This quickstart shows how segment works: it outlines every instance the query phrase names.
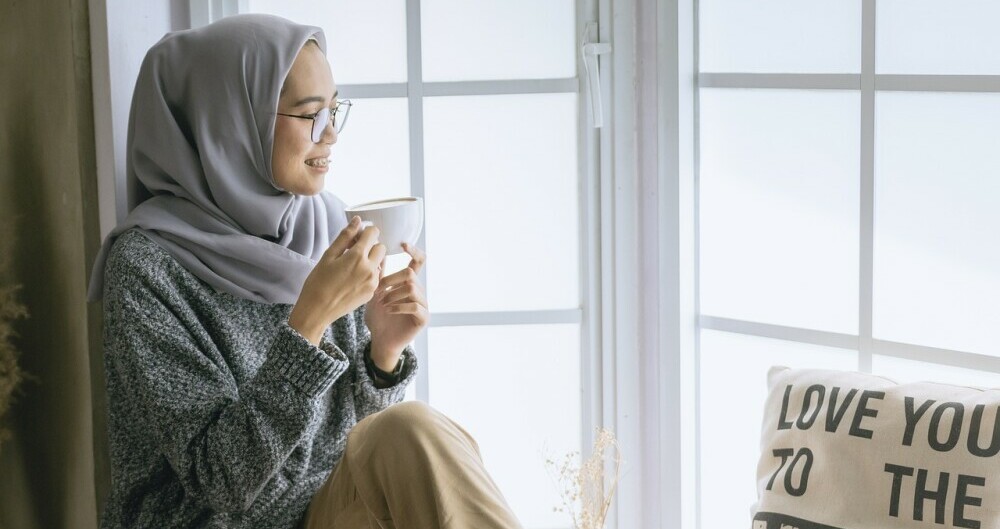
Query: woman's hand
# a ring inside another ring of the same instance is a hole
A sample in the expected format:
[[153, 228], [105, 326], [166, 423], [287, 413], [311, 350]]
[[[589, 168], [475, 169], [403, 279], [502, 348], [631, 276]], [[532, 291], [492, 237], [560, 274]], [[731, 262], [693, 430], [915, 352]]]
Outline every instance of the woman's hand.
[[386, 246], [377, 242], [378, 228], [373, 226], [360, 230], [360, 218], [355, 217], [331, 244], [304, 282], [300, 295], [290, 314], [288, 324], [315, 345], [318, 345], [325, 329], [336, 320], [349, 313], [372, 298], [381, 278], [380, 266], [386, 254]]
[[420, 249], [403, 243], [403, 248], [412, 257], [408, 267], [388, 276], [381, 277], [376, 294], [366, 305], [365, 322], [372, 335], [371, 353], [373, 362], [382, 370], [391, 371], [395, 366], [402, 351], [429, 322], [429, 311], [424, 290], [418, 278], [418, 272], [426, 262], [426, 254]]

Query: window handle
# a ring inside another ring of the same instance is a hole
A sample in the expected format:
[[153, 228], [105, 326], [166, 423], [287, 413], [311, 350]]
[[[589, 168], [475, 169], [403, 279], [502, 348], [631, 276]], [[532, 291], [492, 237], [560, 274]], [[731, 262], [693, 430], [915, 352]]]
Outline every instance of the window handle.
[[589, 39], [591, 34], [596, 34], [598, 25], [594, 22], [588, 22], [585, 27], [582, 51], [583, 60], [587, 79], [592, 121], [594, 128], [599, 128], [603, 126], [603, 109], [600, 79], [600, 69], [598, 55], [610, 53], [612, 48], [610, 43], [593, 42]]

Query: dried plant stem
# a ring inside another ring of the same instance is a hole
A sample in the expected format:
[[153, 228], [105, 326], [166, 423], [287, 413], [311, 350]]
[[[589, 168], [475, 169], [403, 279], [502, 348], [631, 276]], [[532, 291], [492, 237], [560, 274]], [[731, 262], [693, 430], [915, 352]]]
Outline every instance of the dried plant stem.
[[[556, 484], [563, 506], [553, 509], [557, 512], [566, 512], [570, 517], [575, 529], [602, 529], [620, 479], [621, 459], [620, 447], [613, 433], [606, 429], [599, 429], [591, 455], [578, 466], [575, 459], [580, 455], [576, 450], [566, 454], [559, 463], [551, 458], [546, 458], [546, 468], [550, 476]], [[605, 477], [605, 452], [609, 447], [614, 449], [613, 459], [615, 467], [614, 475], [609, 482]]]

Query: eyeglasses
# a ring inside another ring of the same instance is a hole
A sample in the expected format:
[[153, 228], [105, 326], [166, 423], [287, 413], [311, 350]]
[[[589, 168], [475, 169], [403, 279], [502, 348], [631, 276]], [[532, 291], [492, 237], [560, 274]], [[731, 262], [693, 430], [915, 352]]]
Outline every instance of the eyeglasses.
[[283, 113], [276, 113], [279, 115], [302, 119], [309, 119], [313, 121], [311, 136], [311, 140], [315, 143], [319, 143], [323, 133], [326, 128], [328, 123], [332, 120], [335, 131], [339, 134], [343, 129], [346, 123], [352, 104], [350, 100], [345, 99], [338, 102], [336, 106], [332, 109], [325, 107], [315, 114], [307, 115], [295, 115]]

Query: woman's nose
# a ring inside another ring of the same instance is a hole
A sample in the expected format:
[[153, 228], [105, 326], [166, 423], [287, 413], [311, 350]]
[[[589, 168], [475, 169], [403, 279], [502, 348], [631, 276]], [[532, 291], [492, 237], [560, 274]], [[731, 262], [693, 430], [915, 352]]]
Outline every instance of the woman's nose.
[[333, 119], [330, 119], [327, 124], [323, 131], [320, 139], [320, 143], [324, 143], [332, 145], [337, 142], [338, 135], [335, 128]]

